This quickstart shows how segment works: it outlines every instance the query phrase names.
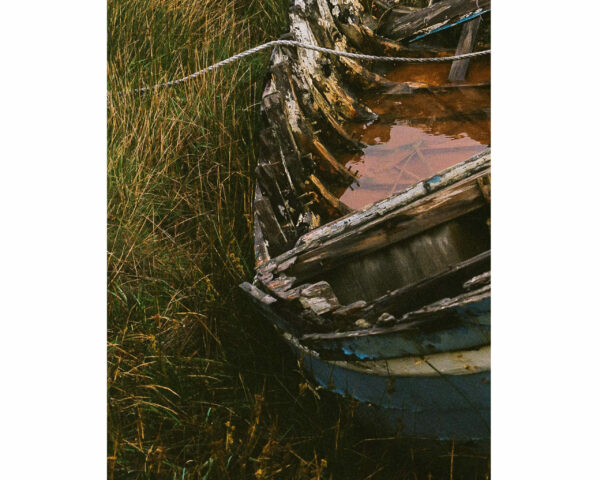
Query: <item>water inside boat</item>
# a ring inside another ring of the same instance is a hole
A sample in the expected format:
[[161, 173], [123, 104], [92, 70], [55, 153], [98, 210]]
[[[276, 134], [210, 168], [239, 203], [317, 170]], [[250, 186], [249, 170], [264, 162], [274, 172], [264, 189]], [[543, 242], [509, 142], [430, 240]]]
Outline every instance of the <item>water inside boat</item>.
[[471, 60], [465, 81], [458, 84], [448, 83], [451, 63], [404, 64], [389, 71], [385, 76], [389, 80], [410, 86], [410, 93], [402, 93], [404, 86], [382, 93], [365, 93], [358, 99], [379, 115], [379, 119], [371, 124], [355, 123], [344, 125], [348, 132], [355, 138], [367, 145], [362, 152], [342, 155], [339, 160], [358, 174], [358, 181], [339, 194], [340, 200], [350, 207], [356, 209], [402, 191], [411, 185], [451, 166], [466, 160], [490, 146], [490, 63], [489, 56]]

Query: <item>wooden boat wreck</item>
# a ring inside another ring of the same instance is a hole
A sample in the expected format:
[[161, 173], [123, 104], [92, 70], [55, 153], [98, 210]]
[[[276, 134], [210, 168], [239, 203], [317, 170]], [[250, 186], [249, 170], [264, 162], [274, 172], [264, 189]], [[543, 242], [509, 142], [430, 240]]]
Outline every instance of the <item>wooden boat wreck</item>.
[[[361, 152], [366, 145], [348, 132], [348, 124], [376, 124], [379, 115], [359, 100], [366, 90], [406, 98], [426, 92], [438, 99], [454, 87], [463, 85], [467, 60], [448, 65], [451, 79], [442, 85], [388, 79], [380, 66], [299, 48], [277, 47], [273, 51], [261, 105], [264, 118], [254, 206], [255, 281], [240, 285], [296, 353], [304, 368], [320, 386], [372, 406], [387, 426], [403, 435], [433, 438], [487, 439], [490, 432], [490, 148], [486, 148], [464, 160], [431, 173], [376, 202], [354, 210], [341, 200], [339, 192], [361, 181], [358, 174], [339, 161], [347, 152]], [[442, 51], [430, 45], [416, 47], [410, 41], [462, 22], [458, 53], [472, 50], [480, 16], [490, 8], [488, 0], [443, 0], [421, 9], [401, 7], [377, 0], [373, 9], [357, 0], [291, 0], [290, 31], [286, 38], [339, 50], [382, 55], [437, 56]]]

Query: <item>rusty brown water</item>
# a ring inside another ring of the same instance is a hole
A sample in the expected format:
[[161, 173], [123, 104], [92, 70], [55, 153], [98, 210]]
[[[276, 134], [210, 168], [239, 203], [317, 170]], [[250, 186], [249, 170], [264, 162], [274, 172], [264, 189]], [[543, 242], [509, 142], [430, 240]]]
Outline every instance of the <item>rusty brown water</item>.
[[465, 82], [458, 84], [449, 84], [447, 80], [451, 64], [409, 64], [395, 68], [386, 74], [386, 78], [395, 82], [412, 82], [416, 88], [410, 94], [397, 94], [392, 90], [382, 93], [366, 93], [359, 99], [379, 115], [379, 120], [371, 124], [348, 124], [344, 127], [355, 138], [367, 145], [362, 152], [339, 157], [341, 161], [359, 175], [358, 181], [338, 195], [341, 200], [352, 208], [359, 208], [405, 189], [409, 186], [444, 169], [469, 158], [490, 146], [490, 66], [489, 59], [472, 60]]

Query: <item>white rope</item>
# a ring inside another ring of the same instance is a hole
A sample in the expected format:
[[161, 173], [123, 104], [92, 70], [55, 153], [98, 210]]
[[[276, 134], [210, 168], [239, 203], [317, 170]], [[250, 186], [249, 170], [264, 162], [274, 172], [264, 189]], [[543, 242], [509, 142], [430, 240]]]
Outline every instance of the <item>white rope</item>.
[[282, 46], [299, 47], [324, 53], [361, 60], [413, 63], [426, 63], [445, 62], [476, 57], [484, 55], [490, 54], [491, 50], [482, 51], [458, 55], [442, 57], [417, 58], [405, 57], [399, 57], [377, 56], [336, 50], [291, 40], [274, 40], [242, 52], [185, 77], [164, 83], [132, 90], [130, 92], [142, 92], [155, 90], [166, 87], [180, 84], [193, 79], [203, 74], [216, 69], [245, 57], [274, 46]]

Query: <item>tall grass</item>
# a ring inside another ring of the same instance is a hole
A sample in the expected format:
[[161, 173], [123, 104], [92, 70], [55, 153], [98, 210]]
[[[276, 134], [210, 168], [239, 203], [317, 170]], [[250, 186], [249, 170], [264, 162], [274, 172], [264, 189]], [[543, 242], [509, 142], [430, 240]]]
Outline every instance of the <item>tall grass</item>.
[[274, 334], [253, 312], [237, 292], [237, 284], [252, 276], [251, 212], [260, 98], [269, 54], [262, 53], [183, 85], [148, 94], [130, 93], [131, 89], [180, 77], [252, 46], [274, 39], [287, 30], [287, 0], [226, 0], [219, 2], [183, 0], [109, 0], [108, 5], [108, 422], [108, 462], [110, 478], [257, 478], [429, 478], [447, 478], [452, 461], [455, 479], [462, 460], [471, 479], [488, 473], [487, 459], [456, 456], [447, 448], [433, 454], [391, 439], [367, 439], [352, 420], [352, 405], [324, 392], [316, 392]]

